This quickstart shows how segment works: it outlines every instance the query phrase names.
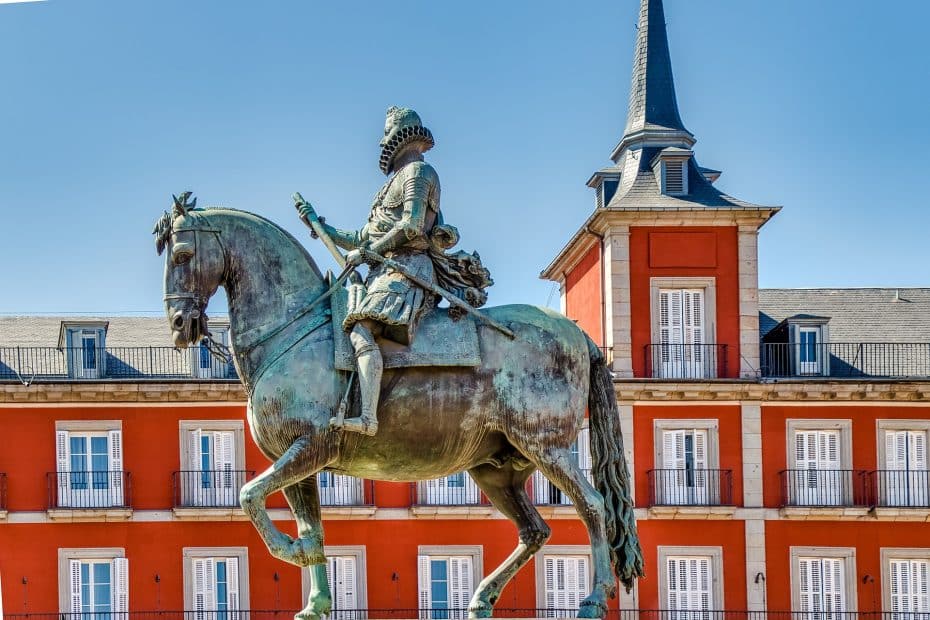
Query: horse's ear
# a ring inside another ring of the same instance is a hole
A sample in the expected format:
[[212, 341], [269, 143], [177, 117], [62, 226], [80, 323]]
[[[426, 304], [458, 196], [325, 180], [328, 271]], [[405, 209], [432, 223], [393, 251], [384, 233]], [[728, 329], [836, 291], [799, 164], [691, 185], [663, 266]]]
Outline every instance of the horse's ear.
[[186, 191], [181, 194], [180, 198], [172, 194], [173, 202], [173, 214], [177, 217], [185, 215], [196, 206], [196, 197], [192, 202], [188, 202], [188, 200], [193, 193], [189, 191]]

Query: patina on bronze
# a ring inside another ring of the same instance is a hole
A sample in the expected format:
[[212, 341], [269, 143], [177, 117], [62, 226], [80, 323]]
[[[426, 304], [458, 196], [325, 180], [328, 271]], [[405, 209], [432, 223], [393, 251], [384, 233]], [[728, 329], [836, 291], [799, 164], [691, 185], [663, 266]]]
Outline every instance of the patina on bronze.
[[[601, 351], [571, 320], [549, 309], [518, 305], [485, 308], [481, 312], [514, 332], [514, 339], [478, 322], [481, 364], [471, 367], [410, 367], [385, 369], [376, 436], [332, 430], [330, 422], [348, 390], [351, 373], [335, 369], [334, 330], [329, 303], [319, 301], [332, 286], [300, 243], [281, 228], [258, 215], [226, 208], [194, 209], [185, 192], [155, 225], [156, 245], [166, 256], [164, 287], [166, 312], [176, 346], [187, 347], [209, 333], [205, 312], [208, 301], [221, 285], [227, 292], [234, 363], [248, 393], [248, 422], [257, 445], [274, 464], [242, 488], [240, 502], [273, 556], [299, 566], [309, 566], [312, 583], [308, 604], [296, 617], [315, 620], [331, 611], [331, 596], [327, 584], [317, 472], [328, 471], [376, 480], [418, 481], [467, 471], [491, 502], [518, 527], [518, 543], [512, 554], [478, 585], [469, 606], [470, 617], [490, 617], [504, 586], [547, 540], [551, 532], [526, 493], [526, 480], [537, 469], [572, 499], [592, 543], [593, 589], [578, 611], [581, 617], [604, 617], [618, 578], [629, 590], [643, 568], [611, 375]], [[297, 520], [297, 539], [280, 532], [270, 519], [265, 506], [267, 495], [282, 489]], [[593, 485], [572, 459], [571, 448], [583, 424], [586, 407], [589, 411]], [[358, 417], [360, 406], [352, 399], [347, 417]]]

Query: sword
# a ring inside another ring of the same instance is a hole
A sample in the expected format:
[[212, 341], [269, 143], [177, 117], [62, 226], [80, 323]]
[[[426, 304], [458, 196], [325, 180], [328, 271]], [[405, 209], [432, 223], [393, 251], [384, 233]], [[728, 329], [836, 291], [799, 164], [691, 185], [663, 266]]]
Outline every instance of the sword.
[[332, 239], [326, 232], [323, 224], [312, 207], [302, 196], [299, 192], [295, 192], [292, 197], [296, 206], [306, 205], [311, 206], [310, 215], [307, 217], [301, 217], [302, 221], [313, 230], [314, 234], [316, 234], [330, 252], [339, 266], [344, 269], [347, 265], [344, 257]]
[[499, 331], [511, 339], [516, 339], [515, 333], [504, 325], [492, 319], [452, 293], [437, 285], [416, 275], [399, 263], [389, 258], [380, 255], [366, 248], [358, 248], [364, 257], [383, 264], [403, 275], [419, 286], [447, 300], [450, 304], [467, 312], [483, 323]]

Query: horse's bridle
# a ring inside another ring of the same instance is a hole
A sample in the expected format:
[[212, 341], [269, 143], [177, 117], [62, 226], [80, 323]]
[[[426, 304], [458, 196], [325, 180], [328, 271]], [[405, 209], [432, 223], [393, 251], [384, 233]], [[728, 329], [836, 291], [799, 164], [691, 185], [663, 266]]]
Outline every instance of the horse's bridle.
[[[193, 260], [198, 259], [199, 232], [215, 234], [217, 242], [223, 255], [224, 265], [228, 264], [226, 250], [221, 238], [221, 233], [219, 229], [203, 227], [184, 227], [176, 229], [172, 226], [171, 236], [184, 232], [193, 232]], [[199, 319], [203, 314], [209, 300], [207, 296], [198, 293], [188, 292], [164, 294], [163, 299], [166, 303], [171, 300], [191, 300]], [[192, 277], [198, 285], [201, 281], [201, 271], [199, 262], [195, 262], [192, 266]], [[202, 335], [209, 337], [209, 332], [204, 321]], [[173, 260], [173, 256], [169, 254], [167, 260]]]

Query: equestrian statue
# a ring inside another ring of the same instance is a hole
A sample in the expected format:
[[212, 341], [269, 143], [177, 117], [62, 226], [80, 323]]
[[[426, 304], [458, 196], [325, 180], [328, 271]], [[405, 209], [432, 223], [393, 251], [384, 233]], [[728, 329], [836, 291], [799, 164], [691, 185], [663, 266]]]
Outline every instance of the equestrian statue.
[[[311, 570], [309, 602], [296, 619], [316, 620], [331, 612], [317, 474], [322, 471], [375, 480], [406, 482], [434, 479], [466, 471], [491, 503], [517, 525], [518, 543], [512, 554], [477, 586], [468, 608], [469, 618], [490, 617], [505, 585], [542, 547], [551, 534], [527, 493], [527, 480], [537, 470], [571, 499], [588, 532], [592, 547], [593, 589], [580, 605], [578, 617], [603, 618], [619, 580], [628, 591], [644, 572], [612, 378], [602, 351], [573, 321], [549, 309], [520, 304], [483, 308], [492, 279], [476, 253], [448, 251], [460, 240], [457, 230], [442, 219], [439, 176], [422, 156], [435, 142], [413, 109], [388, 109], [379, 164], [388, 179], [373, 200], [367, 223], [358, 231], [339, 230], [326, 223], [298, 193], [293, 196], [300, 218], [333, 254], [343, 272], [324, 275], [299, 241], [264, 217], [230, 208], [199, 208], [186, 191], [155, 224], [156, 249], [165, 254], [164, 303], [175, 346], [182, 348], [201, 342], [217, 355], [226, 356], [223, 346], [211, 340], [206, 312], [208, 301], [221, 285], [227, 292], [232, 358], [248, 396], [247, 417], [254, 441], [273, 465], [243, 486], [239, 501], [274, 557]], [[298, 523], [296, 539], [278, 530], [266, 511], [266, 497], [282, 490]], [[588, 411], [593, 482], [581, 471], [571, 452]], [[356, 272], [363, 264], [369, 267], [364, 281]]]

